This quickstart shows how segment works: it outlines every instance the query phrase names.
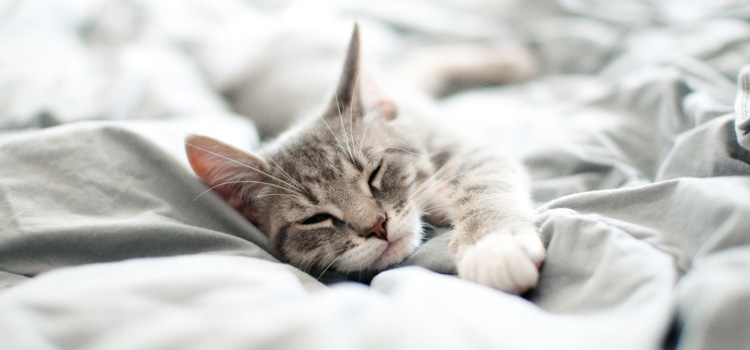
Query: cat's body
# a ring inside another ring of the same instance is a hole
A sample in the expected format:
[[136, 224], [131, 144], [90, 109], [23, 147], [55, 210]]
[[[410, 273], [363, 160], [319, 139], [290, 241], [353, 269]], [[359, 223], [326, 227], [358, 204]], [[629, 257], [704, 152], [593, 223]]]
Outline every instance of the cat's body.
[[384, 95], [362, 69], [359, 56], [359, 33], [355, 30], [343, 72], [334, 97], [323, 115], [306, 121], [287, 132], [255, 154], [245, 152], [204, 136], [191, 136], [185, 141], [188, 157], [195, 173], [236, 209], [268, 235], [275, 253], [282, 259], [306, 271], [333, 269], [343, 272], [385, 268], [406, 259], [422, 241], [423, 219], [435, 225], [451, 225], [454, 231], [450, 249], [461, 277], [513, 293], [520, 293], [536, 284], [540, 265], [544, 258], [544, 249], [533, 221], [525, 177], [520, 166], [503, 155], [444, 129], [430, 117], [408, 108], [409, 104], [398, 105]]

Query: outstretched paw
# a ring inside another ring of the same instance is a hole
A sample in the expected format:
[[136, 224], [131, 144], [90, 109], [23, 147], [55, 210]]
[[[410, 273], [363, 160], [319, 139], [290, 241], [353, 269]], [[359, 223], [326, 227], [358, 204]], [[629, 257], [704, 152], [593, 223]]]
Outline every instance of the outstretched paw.
[[536, 286], [539, 276], [539, 269], [545, 257], [545, 250], [536, 230], [530, 228], [519, 232], [501, 231], [488, 234], [480, 239], [474, 244], [466, 248], [457, 263], [458, 274], [461, 278], [472, 281], [504, 291], [515, 294], [521, 294]]

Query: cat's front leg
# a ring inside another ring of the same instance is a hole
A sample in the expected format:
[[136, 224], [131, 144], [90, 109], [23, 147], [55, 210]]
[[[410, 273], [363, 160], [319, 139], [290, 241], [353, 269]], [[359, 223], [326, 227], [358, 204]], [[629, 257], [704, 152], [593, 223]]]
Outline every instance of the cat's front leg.
[[539, 278], [539, 269], [545, 257], [545, 250], [533, 219], [533, 212], [526, 186], [525, 176], [521, 168], [508, 159], [491, 152], [476, 152], [465, 157], [458, 176], [454, 180], [454, 189], [452, 217], [454, 232], [450, 249], [460, 277], [510, 293], [520, 294], [536, 286]]

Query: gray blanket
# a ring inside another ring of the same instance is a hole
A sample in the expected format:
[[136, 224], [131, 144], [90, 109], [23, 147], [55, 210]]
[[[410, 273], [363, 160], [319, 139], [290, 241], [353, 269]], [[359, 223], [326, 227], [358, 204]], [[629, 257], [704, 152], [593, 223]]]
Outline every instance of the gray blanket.
[[[750, 349], [750, 135], [750, 7], [743, 2], [661, 2], [513, 1], [501, 2], [407, 1], [379, 7], [363, 1], [310, 5], [302, 1], [50, 1], [0, 3], [0, 349], [367, 349], [562, 349]], [[182, 140], [187, 133], [207, 134], [245, 148], [258, 147], [256, 128], [239, 110], [261, 123], [315, 108], [337, 73], [353, 18], [357, 17], [386, 66], [412, 47], [470, 42], [489, 46], [510, 40], [530, 50], [540, 71], [526, 83], [467, 91], [437, 101], [449, 121], [523, 159], [532, 177], [539, 226], [549, 250], [538, 288], [519, 298], [454, 278], [446, 252], [447, 232], [439, 232], [401, 266], [373, 276], [311, 276], [278, 261], [269, 252], [266, 237], [235, 213], [192, 174], [183, 155]]]

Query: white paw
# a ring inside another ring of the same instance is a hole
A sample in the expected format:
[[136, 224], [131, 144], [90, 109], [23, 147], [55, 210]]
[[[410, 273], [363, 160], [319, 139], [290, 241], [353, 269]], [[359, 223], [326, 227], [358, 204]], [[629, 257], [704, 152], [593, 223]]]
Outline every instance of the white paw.
[[520, 294], [536, 286], [539, 276], [539, 268], [545, 256], [545, 250], [536, 230], [531, 228], [518, 232], [494, 232], [483, 237], [473, 245], [466, 248], [457, 264], [458, 273], [461, 278], [472, 281], [504, 291], [515, 294]]

